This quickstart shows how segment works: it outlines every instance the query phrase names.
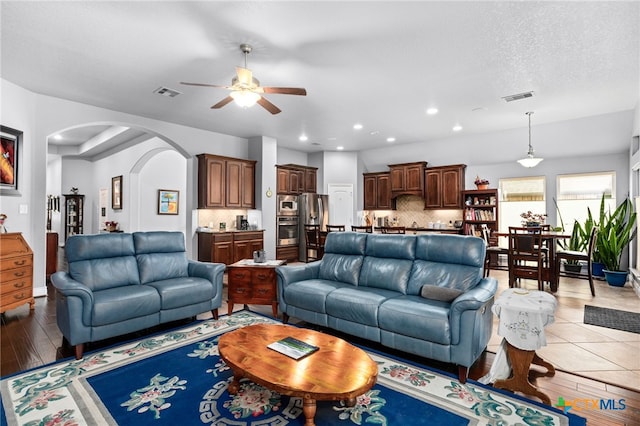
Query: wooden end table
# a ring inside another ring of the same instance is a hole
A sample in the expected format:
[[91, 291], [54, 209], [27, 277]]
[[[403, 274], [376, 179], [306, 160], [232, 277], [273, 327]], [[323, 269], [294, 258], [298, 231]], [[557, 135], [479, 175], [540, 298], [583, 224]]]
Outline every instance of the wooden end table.
[[237, 303], [246, 305], [250, 304], [265, 305], [271, 305], [273, 316], [277, 318], [278, 309], [277, 292], [277, 277], [275, 271], [275, 267], [285, 264], [286, 260], [268, 260], [262, 263], [256, 263], [251, 259], [244, 259], [227, 266], [228, 274], [228, 314], [232, 315], [234, 304]]
[[[305, 426], [315, 426], [316, 401], [321, 400], [335, 401], [344, 400], [354, 406], [357, 397], [372, 388], [376, 381], [378, 369], [377, 365], [366, 352], [336, 337], [315, 331], [291, 326], [276, 324], [255, 324], [226, 333], [219, 339], [218, 348], [221, 357], [233, 372], [234, 378], [228, 389], [230, 394], [236, 394], [240, 388], [240, 380], [245, 378], [284, 395], [302, 398], [305, 418]], [[295, 338], [319, 347], [319, 350], [299, 360], [295, 360], [266, 346], [288, 336]]]

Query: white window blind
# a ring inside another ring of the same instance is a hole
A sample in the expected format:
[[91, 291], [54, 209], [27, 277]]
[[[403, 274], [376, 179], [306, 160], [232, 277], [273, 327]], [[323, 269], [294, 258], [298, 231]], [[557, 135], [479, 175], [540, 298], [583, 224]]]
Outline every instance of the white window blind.
[[600, 200], [603, 194], [610, 199], [615, 192], [615, 172], [600, 172], [598, 173], [588, 173], [582, 174], [560, 175], [557, 178], [557, 200]]
[[539, 176], [537, 177], [510, 178], [500, 179], [499, 183], [500, 187], [500, 201], [504, 202], [519, 201], [545, 201], [545, 176]]

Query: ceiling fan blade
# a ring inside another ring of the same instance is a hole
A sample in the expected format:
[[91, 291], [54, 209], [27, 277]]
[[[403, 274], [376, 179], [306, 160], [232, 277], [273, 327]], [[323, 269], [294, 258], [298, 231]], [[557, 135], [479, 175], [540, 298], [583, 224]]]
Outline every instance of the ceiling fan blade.
[[246, 68], [238, 67], [236, 69], [237, 72], [238, 82], [245, 87], [250, 87], [252, 84], [253, 80], [252, 71]]
[[269, 101], [263, 97], [262, 97], [256, 102], [259, 104], [264, 108], [274, 115], [280, 113], [281, 111], [279, 108]]
[[181, 83], [179, 84], [187, 85], [204, 87], [223, 88], [227, 89], [231, 89], [233, 87], [221, 85], [217, 85], [201, 83], [179, 82]]
[[230, 96], [228, 96], [226, 97], [214, 105], [209, 108], [213, 109], [217, 109], [222, 107], [233, 101], [233, 98]]
[[306, 96], [306, 90], [303, 88], [276, 87], [275, 87], [261, 87], [257, 89], [263, 93], [278, 94], [299, 95]]

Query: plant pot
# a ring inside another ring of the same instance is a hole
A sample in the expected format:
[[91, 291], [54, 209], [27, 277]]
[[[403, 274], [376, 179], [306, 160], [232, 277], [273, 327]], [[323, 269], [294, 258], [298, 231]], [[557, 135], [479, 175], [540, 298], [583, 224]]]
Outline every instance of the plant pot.
[[581, 272], [582, 266], [581, 264], [571, 264], [565, 263], [564, 266], [565, 271], [568, 272], [572, 273], [576, 273], [576, 274]]
[[604, 264], [600, 262], [592, 262], [592, 275], [599, 277], [603, 277], [604, 275], [604, 271], [603, 273], [604, 268]]
[[477, 184], [476, 186], [478, 190], [484, 190], [489, 189], [489, 184]]
[[603, 270], [607, 283], [612, 286], [621, 287], [625, 285], [628, 275], [628, 271], [615, 271]]

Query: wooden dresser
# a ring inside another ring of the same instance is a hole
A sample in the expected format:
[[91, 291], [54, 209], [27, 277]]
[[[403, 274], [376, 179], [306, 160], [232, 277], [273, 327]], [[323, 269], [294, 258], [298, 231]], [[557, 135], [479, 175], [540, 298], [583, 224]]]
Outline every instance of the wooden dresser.
[[33, 296], [33, 252], [20, 233], [5, 233], [0, 235], [0, 313], [20, 306], [26, 303], [30, 303], [30, 309], [33, 310], [35, 306], [35, 300]]

